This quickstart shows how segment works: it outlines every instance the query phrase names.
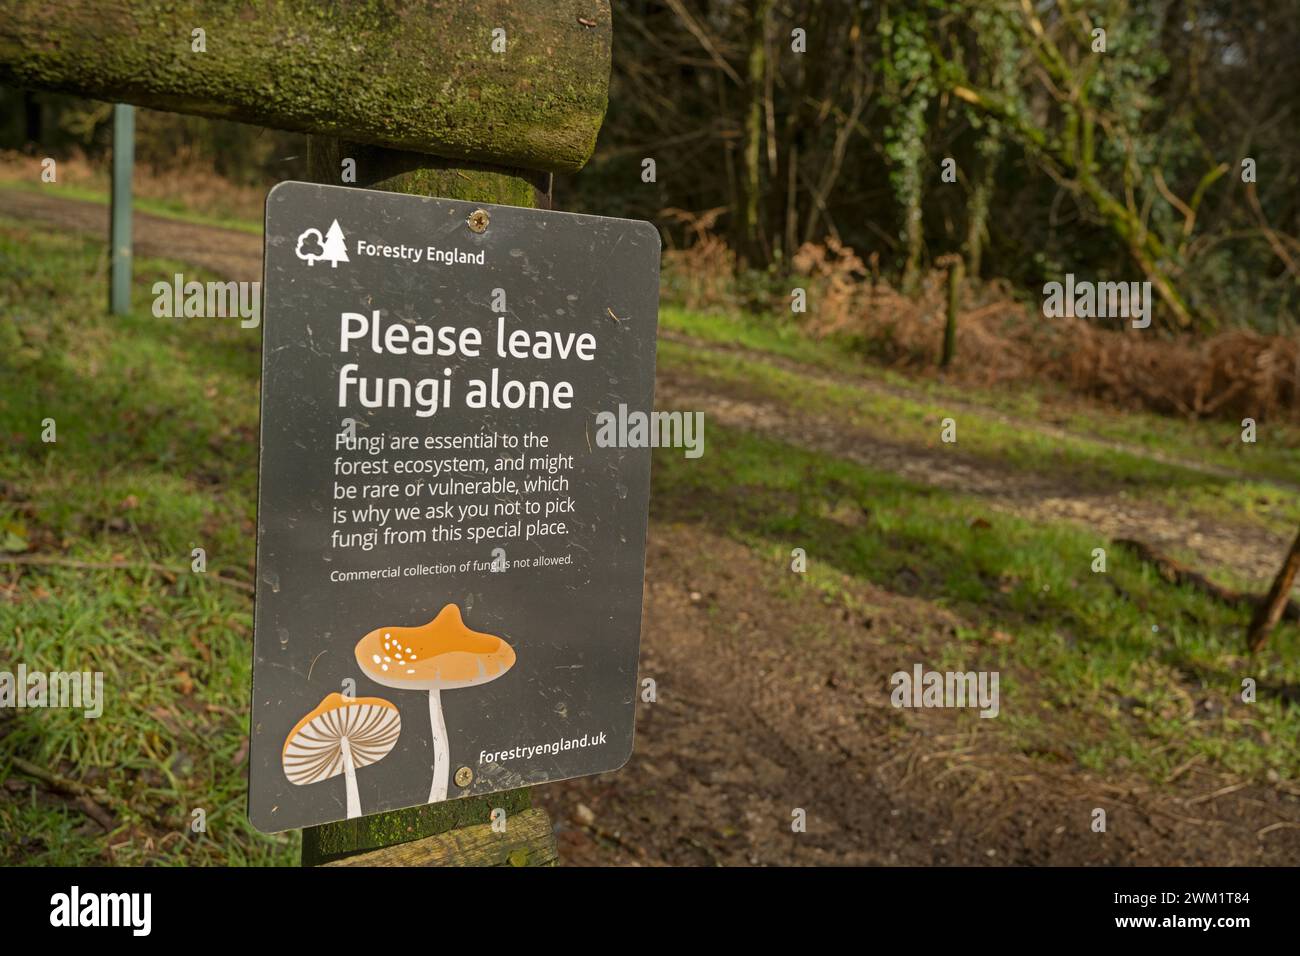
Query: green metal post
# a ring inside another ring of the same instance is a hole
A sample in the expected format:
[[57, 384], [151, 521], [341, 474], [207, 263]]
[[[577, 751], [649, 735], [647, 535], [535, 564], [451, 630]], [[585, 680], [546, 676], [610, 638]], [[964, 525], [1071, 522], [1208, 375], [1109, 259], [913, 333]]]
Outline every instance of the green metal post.
[[113, 129], [110, 242], [111, 255], [110, 310], [113, 314], [125, 314], [129, 312], [132, 275], [132, 204], [131, 197], [134, 160], [134, 106], [116, 103], [113, 112]]

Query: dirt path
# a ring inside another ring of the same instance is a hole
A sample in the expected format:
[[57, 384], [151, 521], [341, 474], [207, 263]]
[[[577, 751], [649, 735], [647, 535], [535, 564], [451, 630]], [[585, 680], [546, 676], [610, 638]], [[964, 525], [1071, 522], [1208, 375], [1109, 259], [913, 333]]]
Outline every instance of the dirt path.
[[[1169, 454], [1150, 448], [1069, 430], [1047, 422], [1020, 417], [1016, 418], [986, 405], [945, 395], [942, 400], [945, 407], [955, 412], [968, 411], [988, 420], [1057, 440], [1085, 440], [1098, 447], [1216, 478], [1253, 481], [1300, 493], [1300, 484]], [[673, 330], [661, 330], [660, 338], [717, 354], [724, 354], [750, 361], [763, 363], [799, 375], [813, 383], [836, 385], [919, 403], [934, 404], [937, 400], [923, 391], [864, 377], [830, 371], [788, 358], [751, 349], [743, 346], [705, 341]]]
[[656, 386], [656, 405], [704, 411], [706, 422], [763, 434], [793, 445], [846, 459], [880, 471], [892, 472], [917, 483], [980, 497], [993, 509], [1037, 520], [1066, 520], [1097, 531], [1099, 547], [1118, 537], [1138, 538], [1163, 549], [1187, 548], [1197, 556], [1199, 569], [1212, 573], [1217, 568], [1227, 568], [1256, 582], [1262, 592], [1291, 540], [1251, 525], [1237, 525], [1177, 515], [1163, 507], [1117, 491], [1086, 491], [1072, 488], [1057, 475], [1012, 471], [962, 453], [952, 446], [927, 447], [887, 441], [836, 420], [733, 389], [720, 395], [718, 383], [661, 367]]
[[[1300, 853], [1300, 793], [1243, 785], [1189, 766], [1168, 787], [1113, 773], [1102, 779], [1061, 758], [1002, 751], [990, 721], [948, 711], [894, 709], [888, 702], [888, 675], [934, 657], [959, 618], [926, 602], [867, 586], [854, 596], [872, 611], [866, 618], [819, 598], [811, 588], [789, 597], [789, 570], [699, 526], [654, 524], [649, 545], [641, 675], [656, 680], [656, 703], [639, 703], [636, 747], [628, 766], [615, 773], [537, 788], [534, 799], [553, 815], [566, 864], [701, 865], [822, 864], [1291, 865]], [[1095, 807], [1107, 812], [1107, 833], [1090, 829]], [[794, 810], [806, 811], [807, 832], [791, 832]], [[1002, 705], [1013, 713], [1019, 703], [1009, 694]], [[737, 661], [722, 673], [711, 661]]]
[[[1290, 540], [1261, 529], [1182, 517], [1133, 497], [1069, 489], [1055, 475], [1038, 478], [946, 450], [893, 443], [859, 433], [837, 421], [816, 418], [752, 396], [719, 395], [715, 384], [673, 373], [660, 375], [656, 399], [660, 405], [704, 410], [710, 420], [732, 427], [755, 430], [804, 447], [837, 455], [929, 485], [980, 495], [994, 508], [1038, 519], [1067, 520], [1093, 528], [1101, 538], [1136, 537], [1162, 548], [1185, 547], [1195, 555], [1205, 572], [1224, 567], [1260, 584], [1270, 579]], [[134, 216], [137, 254], [187, 260], [226, 277], [241, 280], [260, 279], [262, 245], [260, 236], [138, 213]], [[22, 219], [37, 219], [62, 228], [103, 236], [107, 233], [107, 206], [11, 190], [0, 190], [0, 212]], [[878, 382], [829, 372], [765, 353], [702, 341], [666, 330], [664, 337], [702, 350], [730, 354], [777, 366], [818, 382], [828, 382], [914, 400], [927, 400], [923, 394]], [[1016, 420], [1015, 425], [1055, 437], [1078, 437], [1149, 460], [1169, 464], [1214, 477], [1242, 477], [1232, 470], [1152, 452], [1148, 449], [1076, 434], [1045, 423]], [[953, 406], [1010, 423], [1003, 413], [974, 403], [953, 402]], [[1300, 486], [1274, 483], [1300, 491]]]
[[[867, 444], [858, 434], [852, 437], [858, 460], [928, 484], [1012, 499], [1022, 505], [1027, 498], [1043, 517], [1069, 517], [1095, 526], [1106, 535], [1155, 517], [1157, 525], [1167, 523], [1163, 515], [1134, 502], [1099, 501], [1089, 495], [1052, 496], [1051, 490], [1062, 491], [1056, 479], [1039, 481], [957, 455], [884, 442], [873, 436]], [[134, 220], [137, 254], [189, 261], [231, 279], [253, 281], [261, 276], [262, 242], [260, 236], [136, 212]], [[108, 206], [0, 188], [0, 212], [17, 218], [42, 220], [60, 228], [101, 236], [108, 232]], [[791, 371], [814, 382], [835, 384], [914, 401], [930, 401], [922, 392], [815, 368], [789, 359], [740, 347], [711, 343], [665, 329], [661, 337], [704, 351], [732, 355]], [[1266, 534], [1248, 535], [1234, 547], [1232, 529], [1194, 527], [1186, 522], [1164, 531], [1161, 540], [1207, 538], [1219, 542], [1207, 552], [1223, 556], [1218, 562], [1253, 575], [1276, 561], [1288, 542]], [[1054, 438], [1083, 438], [1099, 446], [1218, 478], [1249, 478], [1241, 472], [1122, 443], [1079, 434], [1042, 422], [1016, 420], [979, 403], [946, 400], [957, 410], [964, 410]], [[712, 413], [723, 423], [769, 430], [787, 437], [808, 422], [804, 415], [796, 423], [789, 411], [761, 402], [723, 398], [710, 390], [705, 398]], [[664, 401], [688, 401], [709, 384], [661, 377], [658, 393]], [[818, 449], [831, 452], [835, 434], [846, 434], [842, 424], [824, 421], [806, 428]], [[1300, 492], [1300, 485], [1255, 476], [1255, 480]], [[1270, 554], [1261, 564], [1256, 552], [1261, 546]]]
[[[179, 221], [136, 211], [133, 218], [133, 235], [136, 255], [173, 259], [191, 263], [235, 281], [260, 281], [262, 272], [262, 240], [260, 235], [205, 225]], [[0, 214], [24, 221], [37, 220], [65, 230], [92, 235], [107, 240], [110, 211], [108, 206], [85, 201], [65, 199], [55, 195], [0, 188]]]

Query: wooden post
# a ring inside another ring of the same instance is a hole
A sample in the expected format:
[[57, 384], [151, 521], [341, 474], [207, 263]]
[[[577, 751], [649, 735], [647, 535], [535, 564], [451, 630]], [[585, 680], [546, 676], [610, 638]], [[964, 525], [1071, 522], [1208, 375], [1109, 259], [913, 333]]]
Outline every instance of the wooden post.
[[[471, 797], [307, 828], [303, 832], [303, 865], [335, 865], [349, 861], [361, 865], [554, 865], [558, 855], [546, 812], [532, 808], [528, 789], [519, 789], [482, 797]], [[445, 198], [532, 207], [549, 205], [550, 176], [523, 170], [446, 161], [422, 154], [378, 148], [314, 135], [308, 141], [309, 180], [315, 182]], [[493, 808], [505, 811], [506, 833], [498, 834], [488, 825]], [[345, 159], [355, 161], [356, 182], [344, 183], [340, 180]]]
[[133, 253], [132, 224], [132, 184], [134, 160], [134, 106], [119, 103], [113, 106], [113, 128], [110, 244], [110, 310], [112, 314], [127, 314], [130, 310]]
[[961, 255], [953, 254], [945, 257], [948, 261], [948, 282], [947, 311], [940, 364], [941, 368], [947, 368], [955, 356], [955, 347], [961, 287], [964, 276], [964, 263]]
[[[612, 42], [610, 0], [513, 0], [509, 4], [391, 0], [361, 4], [323, 4], [316, 0], [287, 0], [263, 5], [217, 0], [68, 0], [52, 6], [43, 0], [8, 0], [0, 25], [0, 84], [21, 89], [44, 89], [308, 133], [312, 180], [421, 195], [526, 206], [549, 205], [551, 173], [580, 169], [591, 155], [607, 104]], [[363, 817], [304, 831], [304, 863], [549, 865], [556, 859], [554, 839], [544, 812], [530, 808], [526, 789]], [[506, 833], [499, 833], [488, 824], [494, 807], [506, 811]], [[356, 183], [341, 182], [344, 158], [356, 160]], [[196, 51], [191, 40], [196, 27], [206, 32], [205, 50]]]
[[1257, 606], [1247, 633], [1247, 644], [1250, 651], [1257, 651], [1263, 646], [1269, 634], [1281, 617], [1287, 605], [1290, 593], [1300, 569], [1300, 535], [1297, 535], [1268, 593]]

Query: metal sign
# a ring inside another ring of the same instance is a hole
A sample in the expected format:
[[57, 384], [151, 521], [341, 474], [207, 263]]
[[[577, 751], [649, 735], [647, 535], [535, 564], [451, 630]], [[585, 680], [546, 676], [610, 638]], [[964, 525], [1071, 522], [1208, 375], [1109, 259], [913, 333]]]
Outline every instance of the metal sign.
[[277, 185], [268, 196], [265, 229], [262, 408], [249, 813], [254, 826], [269, 832], [617, 769], [632, 751], [651, 450], [610, 423], [652, 411], [660, 238], [649, 223], [292, 182]]

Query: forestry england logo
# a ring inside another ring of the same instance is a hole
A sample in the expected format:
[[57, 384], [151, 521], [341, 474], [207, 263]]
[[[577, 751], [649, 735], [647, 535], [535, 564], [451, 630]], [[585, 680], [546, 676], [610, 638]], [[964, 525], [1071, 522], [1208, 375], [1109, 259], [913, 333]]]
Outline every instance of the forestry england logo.
[[313, 266], [317, 260], [328, 260], [333, 268], [337, 268], [338, 262], [350, 262], [346, 249], [344, 234], [336, 218], [324, 235], [317, 228], [309, 228], [298, 236], [295, 252], [298, 257], [306, 261], [309, 266]]

